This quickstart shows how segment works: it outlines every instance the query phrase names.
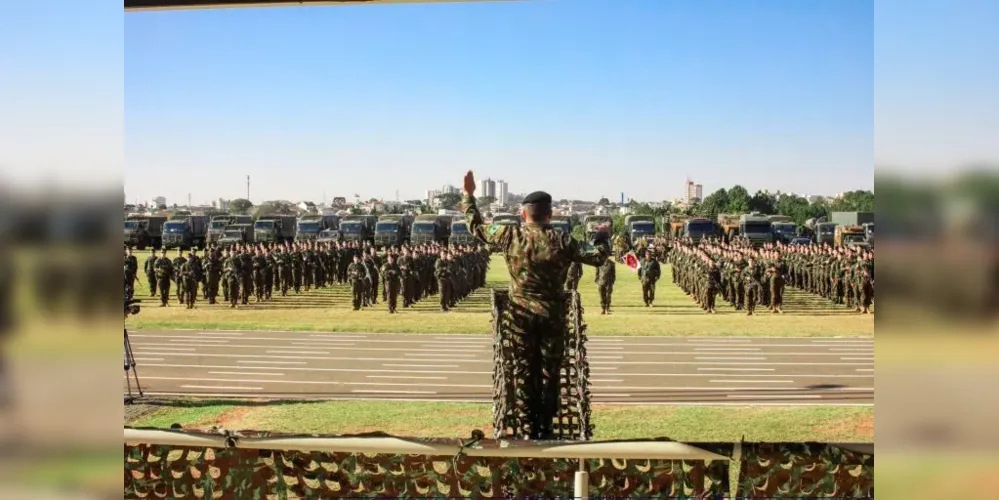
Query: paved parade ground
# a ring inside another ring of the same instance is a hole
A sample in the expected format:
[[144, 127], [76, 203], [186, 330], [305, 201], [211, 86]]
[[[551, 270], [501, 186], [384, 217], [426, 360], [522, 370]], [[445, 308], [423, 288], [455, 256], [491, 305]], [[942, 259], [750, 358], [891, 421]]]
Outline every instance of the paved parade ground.
[[[410, 400], [485, 402], [491, 400], [492, 339], [485, 335], [352, 334], [278, 331], [188, 330], [149, 330], [130, 331], [141, 384], [148, 395], [197, 395], [223, 397], [241, 397]], [[597, 403], [636, 404], [719, 405], [874, 405], [874, 346], [873, 337], [824, 338], [778, 337], [600, 337], [591, 337], [588, 344], [593, 400]]]

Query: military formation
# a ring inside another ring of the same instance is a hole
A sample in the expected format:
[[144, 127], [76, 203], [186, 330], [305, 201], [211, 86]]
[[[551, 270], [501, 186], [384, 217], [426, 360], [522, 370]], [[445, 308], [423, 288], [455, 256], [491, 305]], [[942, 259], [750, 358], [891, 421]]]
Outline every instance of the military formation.
[[[353, 310], [376, 305], [380, 295], [391, 313], [396, 313], [401, 294], [402, 307], [409, 307], [419, 301], [437, 294], [441, 311], [447, 311], [485, 283], [490, 253], [482, 246], [467, 245], [447, 247], [436, 244], [427, 244], [379, 249], [365, 243], [300, 242], [279, 244], [236, 245], [228, 248], [208, 248], [201, 256], [196, 249], [185, 252], [177, 251], [171, 260], [167, 250], [152, 251], [142, 267], [152, 297], [159, 297], [162, 308], [169, 305], [172, 290], [180, 304], [193, 309], [199, 297], [210, 304], [225, 303], [231, 307], [269, 301], [275, 295], [285, 296], [338, 285], [351, 287]], [[138, 275], [138, 262], [131, 249], [125, 249], [125, 295], [132, 296]]]
[[735, 310], [745, 310], [748, 316], [754, 314], [758, 305], [765, 307], [773, 313], [783, 313], [784, 288], [789, 285], [827, 299], [834, 304], [847, 306], [862, 314], [870, 313], [874, 298], [874, 253], [866, 247], [834, 247], [826, 245], [786, 245], [782, 243], [769, 243], [755, 249], [748, 241], [740, 239], [729, 243], [705, 240], [696, 243], [685, 239], [663, 240], [654, 242], [655, 256], [669, 262], [673, 269], [673, 281], [708, 313], [715, 313], [716, 296], [720, 294]]

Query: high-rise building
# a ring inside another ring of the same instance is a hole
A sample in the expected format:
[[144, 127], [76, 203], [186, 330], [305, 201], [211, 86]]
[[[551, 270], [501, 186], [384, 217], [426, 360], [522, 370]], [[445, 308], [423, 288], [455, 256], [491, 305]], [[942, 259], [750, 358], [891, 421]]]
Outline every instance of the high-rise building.
[[497, 198], [496, 187], [496, 182], [491, 179], [492, 178], [488, 178], [480, 181], [480, 197], [490, 197]]
[[153, 203], [158, 207], [159, 206], [165, 206], [167, 201], [165, 197], [159, 196], [156, 197], [152, 199]]
[[508, 183], [502, 180], [498, 180], [495, 184], [495, 192], [494, 196], [497, 202], [501, 205], [507, 205], [509, 196], [508, 187]]
[[696, 184], [688, 178], [686, 182], [685, 191], [685, 200], [688, 205], [695, 202], [699, 202], [702, 200], [703, 188], [702, 184]]
[[457, 188], [452, 185], [444, 185], [438, 194], [459, 194], [459, 192], [458, 188]]
[[225, 199], [220, 197], [217, 201], [217, 208], [220, 210], [224, 211], [228, 211], [229, 209], [230, 204], [230, 200]]

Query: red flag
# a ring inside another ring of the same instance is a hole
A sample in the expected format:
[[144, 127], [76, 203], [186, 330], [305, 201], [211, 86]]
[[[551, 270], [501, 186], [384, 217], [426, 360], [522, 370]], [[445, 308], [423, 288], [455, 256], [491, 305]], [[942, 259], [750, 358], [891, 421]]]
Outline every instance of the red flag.
[[632, 252], [630, 252], [624, 256], [624, 263], [633, 271], [637, 272], [639, 265], [639, 260], [637, 256]]

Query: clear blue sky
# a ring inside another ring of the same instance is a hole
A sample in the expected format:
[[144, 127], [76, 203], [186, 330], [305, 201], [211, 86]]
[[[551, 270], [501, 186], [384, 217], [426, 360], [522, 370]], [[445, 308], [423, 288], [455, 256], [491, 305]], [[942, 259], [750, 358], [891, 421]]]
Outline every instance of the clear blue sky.
[[648, 201], [679, 197], [688, 174], [708, 192], [740, 182], [747, 187], [822, 194], [873, 187], [873, 6], [865, 1], [640, 1], [554, 0], [534, 2], [500, 2], [154, 12], [125, 14], [125, 190], [130, 200], [164, 195], [172, 203], [243, 195], [246, 174], [251, 175], [254, 202], [277, 198], [319, 200], [325, 195], [415, 198], [444, 183], [459, 184], [464, 170], [509, 181], [513, 193], [545, 188], [557, 198], [629, 197]]

